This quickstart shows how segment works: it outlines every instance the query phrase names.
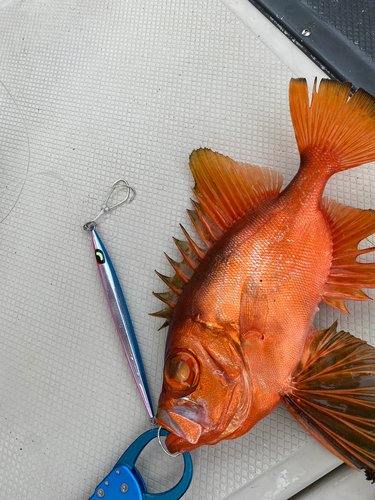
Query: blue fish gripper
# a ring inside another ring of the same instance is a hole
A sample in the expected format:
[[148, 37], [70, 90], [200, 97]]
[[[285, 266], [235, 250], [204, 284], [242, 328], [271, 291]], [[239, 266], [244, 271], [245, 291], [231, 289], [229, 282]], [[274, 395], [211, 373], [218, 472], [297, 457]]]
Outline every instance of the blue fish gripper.
[[[152, 429], [144, 433], [134, 441], [120, 458], [111, 472], [97, 487], [94, 494], [89, 500], [97, 500], [102, 498], [105, 500], [178, 500], [186, 491], [191, 483], [193, 472], [193, 467], [191, 457], [188, 452], [183, 453], [184, 463], [184, 470], [183, 475], [179, 482], [172, 488], [165, 492], [153, 494], [147, 492], [145, 484], [141, 475], [135, 467], [135, 464], [141, 452], [150, 441], [157, 437], [158, 429]], [[170, 433], [164, 429], [161, 429], [160, 435], [166, 436]]]

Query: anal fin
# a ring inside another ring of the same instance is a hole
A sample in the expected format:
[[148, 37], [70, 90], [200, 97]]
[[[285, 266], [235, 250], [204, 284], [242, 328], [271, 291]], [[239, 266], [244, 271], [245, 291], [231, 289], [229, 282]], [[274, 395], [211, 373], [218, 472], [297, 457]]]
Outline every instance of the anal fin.
[[366, 343], [343, 331], [337, 332], [336, 323], [328, 329], [317, 333], [306, 347], [307, 354], [294, 373], [290, 389], [283, 394], [283, 403], [296, 419], [324, 446], [349, 465], [358, 469], [364, 469], [369, 477], [375, 477], [375, 349]]

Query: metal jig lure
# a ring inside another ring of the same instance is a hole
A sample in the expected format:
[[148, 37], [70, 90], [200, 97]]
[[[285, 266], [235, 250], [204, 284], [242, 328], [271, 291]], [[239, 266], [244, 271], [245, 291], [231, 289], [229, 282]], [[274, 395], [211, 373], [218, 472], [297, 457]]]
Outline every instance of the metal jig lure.
[[[133, 326], [119, 281], [109, 256], [102, 242], [97, 233], [96, 228], [98, 219], [104, 214], [120, 206], [125, 203], [131, 203], [134, 199], [136, 195], [136, 191], [125, 180], [121, 179], [114, 183], [110, 190], [98, 215], [92, 220], [83, 225], [83, 230], [90, 231], [99, 273], [116, 328], [124, 351], [129, 364], [138, 389], [152, 424], [155, 424], [155, 415], [153, 410], [151, 398], [141, 357]], [[108, 206], [108, 202], [112, 197], [116, 189], [121, 189], [125, 189], [125, 195], [123, 199], [111, 206]]]

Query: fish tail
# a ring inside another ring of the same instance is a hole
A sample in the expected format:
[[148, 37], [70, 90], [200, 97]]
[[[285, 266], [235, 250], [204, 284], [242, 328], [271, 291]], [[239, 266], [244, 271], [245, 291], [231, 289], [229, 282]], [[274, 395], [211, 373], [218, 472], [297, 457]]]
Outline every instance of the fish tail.
[[375, 480], [375, 349], [363, 341], [346, 332], [337, 332], [336, 323], [326, 330], [317, 332], [315, 336], [309, 339], [305, 352], [299, 365], [293, 375], [290, 388], [284, 392], [283, 401], [286, 407], [305, 428], [329, 450], [352, 467], [364, 470], [368, 479]]
[[[305, 79], [292, 79], [290, 83], [290, 110], [299, 151], [302, 159], [310, 159], [315, 151], [321, 158], [323, 154], [328, 176], [329, 175], [367, 163], [375, 161], [375, 98], [361, 88], [350, 97], [352, 87], [351, 83], [342, 83], [332, 80], [323, 79], [320, 83], [318, 91], [315, 82], [310, 103], [307, 84]], [[313, 166], [314, 162], [308, 161], [302, 163]]]

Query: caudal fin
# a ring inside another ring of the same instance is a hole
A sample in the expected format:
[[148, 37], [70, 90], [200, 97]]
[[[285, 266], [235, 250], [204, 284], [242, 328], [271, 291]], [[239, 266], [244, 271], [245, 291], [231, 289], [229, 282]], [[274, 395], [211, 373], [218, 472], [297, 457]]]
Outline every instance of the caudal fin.
[[360, 88], [350, 99], [351, 83], [342, 83], [332, 80], [322, 80], [317, 91], [315, 82], [310, 104], [306, 79], [292, 79], [290, 83], [290, 110], [300, 155], [310, 154], [316, 149], [324, 152], [335, 159], [330, 166], [330, 175], [366, 163], [375, 161], [375, 98]]
[[368, 479], [375, 479], [375, 349], [364, 342], [343, 331], [336, 332], [336, 323], [327, 330], [318, 332], [306, 349], [305, 355], [294, 373], [290, 389], [283, 395], [283, 402], [288, 409], [303, 426], [328, 449], [352, 467], [365, 470]]

